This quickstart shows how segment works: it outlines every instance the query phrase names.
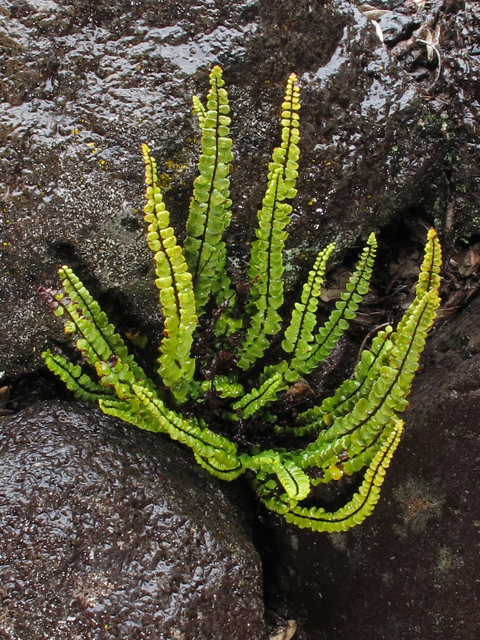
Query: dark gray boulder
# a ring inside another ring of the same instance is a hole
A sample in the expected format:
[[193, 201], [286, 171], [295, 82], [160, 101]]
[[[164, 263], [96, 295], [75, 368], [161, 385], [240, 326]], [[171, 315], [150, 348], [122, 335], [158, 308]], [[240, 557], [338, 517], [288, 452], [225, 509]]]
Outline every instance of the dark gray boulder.
[[35, 405], [0, 425], [0, 638], [30, 640], [49, 637], [53, 640], [119, 639], [172, 640], [229, 640], [239, 633], [250, 639], [265, 639], [260, 563], [245, 526], [215, 481], [192, 463], [191, 456], [162, 436], [145, 433], [111, 419], [81, 403], [70, 407], [57, 402]]

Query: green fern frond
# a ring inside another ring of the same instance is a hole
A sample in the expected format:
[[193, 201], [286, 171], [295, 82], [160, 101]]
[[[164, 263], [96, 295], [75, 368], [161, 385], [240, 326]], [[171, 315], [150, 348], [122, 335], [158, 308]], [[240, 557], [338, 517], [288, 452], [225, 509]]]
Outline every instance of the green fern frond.
[[384, 481], [386, 470], [399, 443], [403, 429], [403, 421], [399, 420], [395, 428], [387, 440], [376, 454], [367, 470], [363, 481], [358, 491], [347, 505], [335, 512], [328, 512], [322, 508], [307, 508], [297, 505], [284, 515], [287, 521], [295, 524], [301, 528], [308, 528], [314, 531], [338, 532], [347, 530], [362, 523], [372, 512], [380, 497], [380, 488]]
[[424, 258], [416, 287], [416, 295], [414, 301], [398, 324], [397, 329], [391, 339], [396, 340], [398, 335], [402, 333], [404, 325], [408, 322], [415, 309], [416, 305], [419, 304], [423, 294], [433, 290], [439, 291], [441, 283], [440, 272], [442, 264], [442, 252], [438, 237], [434, 229], [429, 229], [427, 236], [427, 241], [424, 252]]
[[44, 360], [47, 367], [63, 381], [67, 387], [69, 391], [73, 392], [76, 398], [85, 401], [95, 402], [98, 400], [109, 398], [109, 390], [102, 387], [93, 381], [88, 375], [84, 373], [79, 365], [75, 365], [58, 354], [52, 354], [50, 350], [47, 350], [40, 355]]
[[291, 318], [290, 323], [285, 332], [285, 336], [282, 346], [284, 350], [289, 353], [293, 353], [294, 358], [298, 353], [302, 353], [307, 350], [308, 346], [314, 339], [313, 332], [317, 323], [316, 314], [322, 285], [328, 259], [335, 248], [335, 244], [332, 243], [319, 252], [312, 269], [309, 273], [307, 282], [304, 284], [300, 303], [296, 303]]
[[[377, 452], [390, 437], [398, 422], [397, 416], [389, 420], [379, 435], [371, 444], [356, 455], [352, 456], [338, 464], [337, 467], [340, 476], [351, 476], [356, 473], [369, 466]], [[330, 475], [327, 470], [324, 478], [320, 478], [318, 483], [323, 482], [328, 482], [328, 475], [333, 476], [330, 469]]]
[[280, 390], [285, 388], [285, 384], [281, 373], [277, 373], [266, 380], [258, 389], [254, 388], [250, 393], [246, 394], [238, 401], [232, 405], [232, 409], [237, 412], [240, 411], [243, 419], [253, 415], [269, 403], [276, 399], [277, 395]]
[[221, 455], [218, 460], [212, 457], [208, 458], [204, 458], [194, 451], [195, 460], [200, 466], [208, 471], [213, 476], [225, 481], [231, 481], [237, 478], [246, 471], [239, 461], [238, 465], [233, 467], [229, 464], [222, 464]]
[[269, 344], [267, 336], [276, 334], [280, 331], [281, 323], [281, 317], [277, 310], [283, 303], [283, 274], [284, 270], [282, 255], [285, 240], [288, 234], [284, 229], [289, 224], [292, 207], [284, 202], [286, 191], [280, 169], [277, 168], [268, 186], [262, 208], [258, 214], [260, 228], [255, 231], [258, 239], [252, 243], [251, 264], [255, 266], [249, 270], [249, 276], [257, 280], [251, 287], [251, 305], [257, 309], [256, 313], [252, 316], [250, 326], [247, 331], [246, 338], [239, 351], [238, 367], [246, 369], [256, 360], [262, 357]]
[[257, 240], [252, 243], [252, 247], [248, 273], [251, 284], [251, 295], [248, 308], [254, 312], [246, 337], [238, 352], [239, 356], [238, 367], [245, 369], [262, 356], [270, 344], [266, 336], [278, 334], [281, 324], [281, 318], [277, 310], [283, 303], [283, 249], [288, 234], [285, 229], [289, 222], [292, 209], [284, 200], [293, 198], [296, 194], [296, 179], [298, 175], [299, 143], [299, 116], [300, 102], [296, 74], [291, 74], [288, 80], [282, 110], [282, 139], [281, 146], [274, 149], [269, 167], [268, 184], [261, 208], [258, 212], [258, 227], [256, 231]]
[[202, 150], [198, 166], [199, 176], [195, 179], [193, 193], [187, 225], [187, 235], [184, 245], [184, 250], [190, 273], [192, 274], [197, 310], [199, 315], [208, 301], [214, 281], [219, 277], [218, 261], [225, 248], [222, 242], [223, 233], [230, 223], [231, 215], [230, 182], [228, 177], [233, 156], [231, 150], [232, 140], [228, 137], [231, 119], [228, 115], [230, 109], [222, 75], [222, 69], [215, 65], [210, 74], [210, 90], [207, 97], [207, 104], [204, 110], [199, 106], [199, 101], [194, 103], [200, 115], [202, 134], [201, 144]]
[[377, 247], [376, 239], [373, 232], [369, 237], [365, 248], [355, 271], [347, 283], [345, 292], [341, 294], [341, 300], [335, 304], [335, 309], [331, 314], [324, 326], [315, 334], [315, 342], [313, 346], [309, 345], [304, 353], [299, 353], [293, 358], [290, 366], [301, 375], [309, 374], [329, 355], [342, 335], [349, 327], [349, 322], [355, 318], [357, 309], [365, 294], [367, 293]]
[[141, 408], [137, 398], [133, 398], [128, 401], [115, 400], [108, 398], [99, 400], [99, 405], [103, 413], [118, 418], [143, 430], [159, 432], [165, 432], [166, 430], [159, 428], [149, 412]]
[[310, 481], [308, 477], [296, 463], [290, 459], [283, 459], [279, 453], [271, 450], [268, 450], [249, 457], [244, 454], [240, 458], [242, 464], [245, 469], [253, 470], [257, 470], [261, 469], [263, 473], [276, 475], [279, 481], [285, 490], [289, 500], [298, 501], [307, 497], [310, 489]]
[[291, 73], [287, 81], [286, 90], [284, 100], [282, 104], [281, 123], [282, 128], [281, 137], [281, 146], [274, 149], [271, 162], [269, 162], [267, 179], [272, 180], [275, 172], [280, 169], [286, 191], [285, 196], [286, 199], [292, 199], [297, 195], [296, 186], [296, 180], [298, 176], [298, 161], [300, 154], [298, 143], [300, 139], [299, 128], [300, 92], [296, 74]]
[[401, 341], [391, 349], [388, 359], [388, 364], [380, 367], [378, 378], [374, 382], [367, 396], [359, 398], [350, 412], [335, 419], [331, 427], [320, 433], [315, 442], [309, 445], [294, 458], [304, 469], [313, 466], [320, 468], [326, 468], [337, 463], [342, 452], [348, 451], [351, 457], [357, 455], [374, 441], [391, 418], [398, 412], [402, 412], [408, 404], [406, 398], [410, 391], [414, 375], [418, 367], [418, 361], [423, 350], [428, 328], [432, 325], [439, 302], [438, 293], [434, 290], [424, 295], [406, 326]]
[[325, 429], [331, 426], [335, 418], [346, 414], [350, 411], [361, 396], [368, 395], [372, 385], [377, 378], [380, 367], [386, 363], [387, 356], [393, 345], [390, 338], [392, 334], [392, 328], [388, 325], [384, 330], [380, 331], [373, 340], [370, 350], [364, 350], [355, 368], [353, 376], [342, 383], [333, 396], [324, 399], [321, 405], [308, 410], [299, 415], [297, 419], [299, 436], [302, 432], [301, 428], [306, 429], [305, 433], [313, 429]]
[[245, 393], [243, 385], [239, 384], [235, 376], [215, 376], [213, 380], [206, 380], [200, 385], [203, 392], [212, 391], [216, 391], [221, 398], [235, 398], [244, 396]]
[[[52, 302], [56, 304], [56, 315], [66, 317], [65, 328], [65, 333], [76, 333], [79, 337], [76, 343], [77, 347], [86, 361], [96, 368], [102, 386], [108, 389], [114, 388], [110, 379], [105, 379], [103, 371], [108, 370], [109, 376], [116, 363], [121, 362], [131, 381], [147, 380], [145, 374], [130, 355], [122, 339], [114, 330], [114, 326], [110, 324], [106, 315], [79, 279], [68, 266], [64, 266], [59, 270], [59, 274], [62, 279], [62, 289], [53, 293]], [[44, 290], [48, 294], [50, 290]]]
[[235, 445], [224, 437], [206, 428], [202, 428], [195, 418], [185, 418], [168, 409], [160, 398], [158, 398], [155, 392], [140, 385], [132, 385], [134, 393], [150, 412], [160, 427], [156, 430], [163, 430], [169, 433], [171, 438], [189, 446], [196, 454], [211, 461], [217, 460], [227, 468], [227, 463], [230, 469], [238, 468], [239, 463]]
[[321, 408], [324, 424], [350, 412], [356, 402], [360, 397], [368, 395], [372, 385], [378, 377], [381, 366], [385, 364], [392, 346], [391, 338], [392, 328], [388, 326], [377, 334], [373, 340], [370, 350], [364, 350], [361, 355], [351, 379], [344, 382], [332, 397], [325, 399], [322, 403]]
[[147, 203], [144, 208], [145, 220], [149, 224], [147, 238], [149, 246], [154, 254], [156, 277], [155, 282], [159, 291], [162, 312], [164, 317], [163, 338], [159, 348], [160, 352], [158, 373], [178, 401], [184, 401], [189, 396], [190, 386], [195, 371], [195, 361], [190, 355], [193, 338], [193, 333], [197, 326], [198, 322], [191, 275], [188, 271], [182, 249], [177, 243], [174, 230], [170, 225], [170, 215], [165, 207], [159, 186], [155, 159], [150, 154], [148, 147], [145, 143], [142, 147], [145, 166], [145, 182], [147, 186], [146, 195]]
[[424, 252], [424, 260], [421, 266], [420, 273], [416, 289], [416, 297], [419, 298], [425, 293], [432, 290], [439, 290], [441, 283], [440, 273], [442, 266], [442, 251], [438, 237], [434, 229], [430, 228], [427, 234], [427, 241]]
[[204, 106], [195, 94], [192, 99], [193, 105], [193, 112], [197, 114], [198, 119], [200, 128], [203, 128], [204, 121], [207, 116], [207, 112]]

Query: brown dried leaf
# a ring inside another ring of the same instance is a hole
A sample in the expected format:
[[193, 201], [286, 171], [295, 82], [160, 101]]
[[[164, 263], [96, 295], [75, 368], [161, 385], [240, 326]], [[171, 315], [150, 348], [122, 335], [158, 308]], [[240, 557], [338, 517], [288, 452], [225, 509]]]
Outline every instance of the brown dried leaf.
[[10, 399], [10, 389], [8, 386], [4, 386], [0, 388], [0, 410], [2, 410], [6, 408], [6, 406]]

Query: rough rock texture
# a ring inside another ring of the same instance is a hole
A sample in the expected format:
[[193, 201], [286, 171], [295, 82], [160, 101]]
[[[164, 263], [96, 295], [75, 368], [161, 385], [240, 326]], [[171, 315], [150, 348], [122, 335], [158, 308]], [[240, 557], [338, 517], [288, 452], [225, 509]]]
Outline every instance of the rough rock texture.
[[298, 640], [325, 640], [333, 638], [353, 638], [375, 640], [473, 640], [480, 629], [480, 594], [478, 588], [480, 569], [480, 499], [478, 489], [480, 450], [479, 426], [480, 402], [480, 297], [467, 309], [432, 336], [426, 350], [423, 369], [417, 376], [409, 409], [405, 412], [406, 432], [386, 477], [381, 499], [373, 514], [362, 526], [344, 533], [323, 536], [291, 527], [271, 518], [269, 528], [262, 532], [267, 550], [267, 605], [280, 610], [282, 599], [288, 603], [286, 611], [300, 622]]
[[236, 279], [245, 277], [244, 265], [254, 217], [264, 188], [265, 169], [271, 149], [278, 141], [278, 115], [286, 76], [295, 69], [303, 90], [302, 159], [299, 188], [288, 247], [291, 277], [324, 243], [336, 239], [343, 248], [393, 220], [413, 215], [463, 236], [474, 232], [478, 209], [478, 98], [474, 84], [479, 64], [474, 44], [478, 27], [477, 3], [433, 2], [418, 16], [412, 3], [386, 3], [407, 25], [442, 23], [443, 64], [441, 77], [434, 90], [429, 88], [436, 74], [436, 62], [428, 62], [424, 45], [390, 49], [379, 41], [372, 22], [351, 1], [298, 2], [294, 0], [233, 0], [227, 4], [218, 0], [53, 1], [0, 0], [1, 92], [0, 133], [4, 146], [0, 152], [0, 322], [5, 340], [0, 340], [0, 360], [5, 379], [39, 368], [38, 353], [51, 338], [62, 340], [61, 329], [34, 293], [38, 285], [56, 283], [56, 268], [65, 261], [75, 268], [118, 323], [120, 309], [123, 326], [141, 326], [156, 343], [160, 321], [141, 213], [143, 202], [141, 142], [149, 142], [157, 159], [176, 227], [182, 230], [198, 154], [198, 132], [191, 111], [191, 93], [205, 92], [208, 70], [215, 63], [223, 64], [235, 118], [232, 132], [236, 157], [232, 187], [236, 217], [230, 231], [236, 247], [231, 256]]
[[[380, 19], [387, 41], [381, 45], [371, 21], [350, 0], [177, 0], [48, 0], [0, 0], [0, 137], [0, 368], [2, 385], [40, 366], [38, 355], [46, 344], [64, 344], [61, 326], [37, 298], [36, 286], [56, 284], [56, 268], [65, 261], [72, 265], [121, 329], [137, 326], [158, 345], [161, 322], [141, 214], [144, 187], [140, 143], [146, 141], [156, 154], [175, 228], [183, 228], [198, 152], [198, 133], [191, 112], [191, 93], [205, 93], [208, 70], [216, 61], [223, 66], [232, 104], [235, 161], [232, 190], [236, 216], [230, 229], [231, 270], [242, 280], [256, 211], [263, 190], [266, 163], [278, 135], [278, 116], [285, 79], [293, 69], [298, 73], [302, 89], [302, 153], [298, 196], [290, 228], [287, 271], [289, 287], [319, 246], [336, 239], [344, 249], [372, 230], [382, 230], [379, 266], [387, 292], [396, 279], [391, 262], [393, 243], [409, 243], [418, 230], [435, 223], [448, 256], [457, 255], [464, 242], [472, 242], [461, 268], [474, 270], [479, 254], [480, 83], [480, 3], [460, 0], [429, 0], [420, 12], [412, 0], [375, 0], [375, 6], [392, 11]], [[374, 517], [361, 528], [340, 536], [326, 537], [289, 529], [278, 518], [263, 543], [274, 559], [276, 580], [269, 587], [291, 599], [284, 612], [301, 620], [300, 638], [440, 638], [472, 640], [479, 623], [473, 608], [478, 570], [476, 527], [473, 469], [477, 442], [477, 331], [457, 328], [457, 349], [434, 357], [417, 384], [404, 443], [397, 454]], [[416, 41], [440, 28], [441, 65]], [[398, 312], [398, 296], [372, 320], [366, 319], [368, 329]], [[18, 396], [44, 392], [30, 376], [14, 387]], [[450, 306], [455, 306], [456, 276], [448, 275]], [[106, 588], [101, 574], [94, 594]], [[465, 321], [475, 323], [475, 314], [468, 310]], [[248, 635], [240, 625], [232, 637]]]
[[57, 402], [37, 405], [0, 424], [0, 637], [5, 639], [98, 640], [140, 639], [163, 640], [224, 640], [236, 637], [239, 629], [250, 639], [264, 639], [262, 588], [258, 557], [241, 522], [215, 481], [193, 464], [190, 456], [165, 438], [139, 431], [119, 423], [80, 403], [71, 408]]

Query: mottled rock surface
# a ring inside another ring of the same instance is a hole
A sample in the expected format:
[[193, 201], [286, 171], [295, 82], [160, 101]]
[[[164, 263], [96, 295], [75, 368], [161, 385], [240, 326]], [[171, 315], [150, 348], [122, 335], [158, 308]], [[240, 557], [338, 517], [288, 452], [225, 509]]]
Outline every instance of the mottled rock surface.
[[409, 408], [405, 413], [406, 432], [386, 477], [380, 501], [373, 514], [362, 526], [344, 533], [323, 536], [291, 527], [271, 517], [269, 530], [263, 532], [267, 553], [267, 605], [280, 610], [280, 604], [287, 602], [287, 614], [299, 620], [298, 640], [325, 640], [333, 638], [353, 638], [375, 640], [471, 640], [477, 637], [480, 626], [480, 593], [477, 585], [480, 572], [480, 499], [478, 490], [480, 473], [480, 300], [478, 296], [465, 311], [436, 332], [427, 344], [423, 368], [416, 378]]
[[214, 481], [192, 463], [191, 456], [165, 438], [136, 430], [79, 403], [70, 408], [59, 402], [36, 405], [0, 425], [0, 637], [10, 640], [36, 640], [44, 637], [53, 640], [183, 640], [224, 640], [236, 637], [239, 629], [248, 639], [265, 640], [260, 564], [247, 532], [230, 503]]
[[[222, 0], [75, 0], [0, 0], [0, 137], [0, 368], [2, 385], [40, 367], [39, 354], [47, 344], [65, 345], [62, 329], [35, 294], [38, 285], [55, 285], [57, 266], [68, 261], [99, 300], [122, 333], [130, 326], [139, 327], [155, 346], [160, 341], [161, 321], [141, 216], [143, 185], [140, 142], [147, 141], [157, 159], [174, 225], [183, 229], [198, 153], [198, 131], [191, 113], [191, 93], [204, 95], [209, 67], [218, 62], [223, 66], [232, 104], [235, 162], [231, 189], [236, 207], [229, 241], [234, 279], [245, 279], [245, 260], [271, 148], [277, 143], [279, 110], [286, 76], [295, 69], [302, 85], [302, 153], [298, 195], [291, 224], [286, 272], [290, 289], [319, 246], [335, 239], [342, 250], [372, 230], [382, 231], [377, 271], [385, 280], [376, 291], [376, 310], [363, 318], [368, 329], [396, 315], [408, 294], [396, 295], [393, 245], [410, 244], [417, 231], [435, 223], [448, 257], [461, 255], [460, 268], [475, 271], [480, 250], [480, 138], [480, 3], [460, 0], [429, 0], [420, 12], [412, 0], [376, 0], [375, 6], [393, 11], [382, 19], [388, 43], [382, 45], [371, 22], [352, 1]], [[340, 536], [326, 537], [293, 530], [277, 519], [262, 541], [275, 566], [268, 590], [287, 595], [285, 615], [300, 619], [299, 639], [350, 638], [376, 640], [442, 638], [468, 640], [475, 636], [478, 563], [474, 466], [478, 457], [476, 330], [471, 334], [458, 326], [455, 351], [433, 354], [415, 389], [404, 442], [396, 456], [374, 517], [359, 529]], [[474, 295], [478, 275], [457, 287], [457, 272], [446, 276], [449, 306], [461, 306]], [[14, 384], [14, 397], [44, 393], [32, 376]], [[419, 41], [440, 28], [441, 65]], [[109, 589], [101, 571], [93, 595]], [[272, 607], [279, 611], [285, 600], [272, 596]], [[466, 321], [476, 323], [475, 313], [467, 311]], [[450, 335], [448, 325], [438, 335]]]
[[227, 5], [219, 0], [54, 1], [0, 0], [1, 103], [0, 108], [0, 324], [4, 340], [0, 340], [0, 367], [5, 379], [39, 368], [38, 354], [51, 338], [62, 341], [61, 329], [35, 294], [37, 286], [57, 283], [56, 270], [64, 261], [73, 266], [121, 327], [139, 326], [157, 343], [161, 324], [141, 212], [143, 204], [143, 169], [139, 143], [147, 141], [157, 159], [173, 221], [181, 236], [198, 155], [198, 129], [190, 108], [193, 92], [205, 93], [209, 68], [215, 63], [223, 65], [232, 105], [235, 160], [232, 187], [235, 214], [231, 230], [230, 266], [236, 279], [243, 279], [253, 221], [265, 187], [265, 171], [271, 149], [278, 143], [278, 118], [285, 80], [292, 69], [298, 73], [303, 94], [300, 181], [287, 252], [289, 285], [322, 245], [336, 239], [341, 250], [392, 221], [414, 216], [463, 237], [473, 233], [478, 221], [478, 96], [474, 87], [479, 65], [474, 45], [478, 19], [477, 3], [430, 2], [420, 16], [412, 3], [387, 3], [409, 23], [442, 24], [443, 71], [434, 89], [429, 88], [436, 75], [436, 63], [427, 61], [425, 46], [418, 44], [398, 53], [381, 43], [371, 20], [361, 14], [356, 3], [345, 0], [300, 3], [295, 0], [233, 0]]

